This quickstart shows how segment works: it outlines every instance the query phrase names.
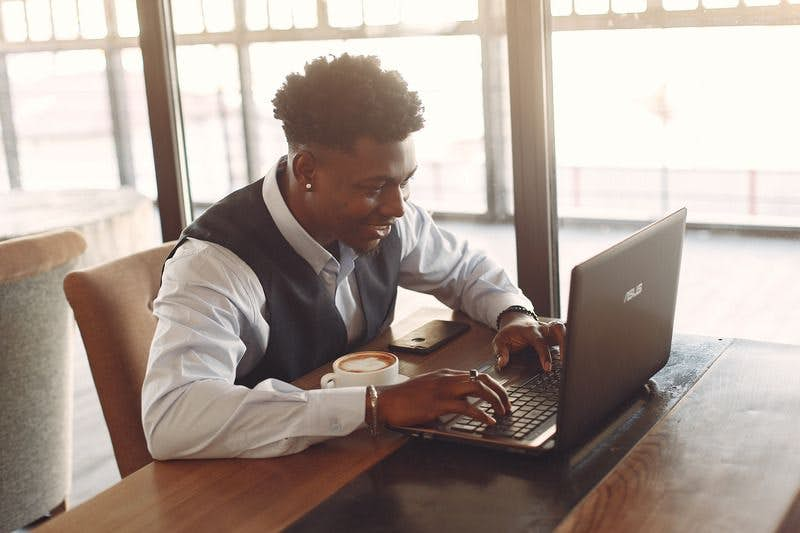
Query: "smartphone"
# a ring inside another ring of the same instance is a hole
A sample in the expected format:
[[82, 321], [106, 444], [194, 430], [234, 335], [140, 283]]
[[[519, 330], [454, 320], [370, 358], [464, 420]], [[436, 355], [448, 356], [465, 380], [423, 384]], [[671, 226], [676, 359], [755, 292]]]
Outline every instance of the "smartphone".
[[467, 323], [443, 320], [432, 320], [412, 331], [398, 338], [392, 340], [389, 344], [389, 349], [420, 354], [429, 354], [453, 339], [468, 331], [470, 327]]

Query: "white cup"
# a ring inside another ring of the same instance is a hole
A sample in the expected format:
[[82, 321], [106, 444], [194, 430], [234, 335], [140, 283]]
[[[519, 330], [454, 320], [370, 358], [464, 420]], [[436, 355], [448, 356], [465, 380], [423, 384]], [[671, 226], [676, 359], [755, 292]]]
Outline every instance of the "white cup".
[[373, 385], [391, 385], [397, 383], [399, 376], [399, 360], [393, 353], [380, 351], [361, 351], [344, 355], [335, 360], [332, 365], [333, 372], [325, 374], [321, 379], [320, 384], [321, 388], [343, 387]]

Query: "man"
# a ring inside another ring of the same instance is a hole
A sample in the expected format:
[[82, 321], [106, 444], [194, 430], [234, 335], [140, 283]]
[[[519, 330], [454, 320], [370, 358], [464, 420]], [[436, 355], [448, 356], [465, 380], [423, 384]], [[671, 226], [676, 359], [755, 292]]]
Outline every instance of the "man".
[[530, 344], [535, 347], [546, 370], [550, 365], [548, 344], [563, 344], [564, 325], [539, 323], [529, 302], [496, 264], [437, 226], [426, 212], [408, 201], [410, 181], [417, 169], [412, 133], [422, 128], [422, 105], [397, 72], [381, 70], [378, 58], [343, 55], [332, 59], [320, 58], [306, 65], [304, 74], [291, 74], [274, 98], [275, 117], [283, 122], [289, 150], [263, 179], [242, 188], [214, 205], [184, 231], [183, 237], [165, 264], [160, 292], [153, 306], [158, 320], [142, 394], [143, 424], [151, 454], [157, 459], [203, 457], [268, 457], [298, 452], [320, 440], [349, 433], [366, 423], [405, 425], [428, 422], [445, 413], [462, 413], [491, 424], [494, 418], [466, 402], [467, 395], [489, 400], [496, 414], [505, 414], [511, 406], [503, 387], [484, 373], [472, 378], [465, 371], [441, 370], [377, 390], [377, 399], [364, 387], [304, 391], [287, 383], [374, 338], [392, 321], [398, 285], [435, 295], [443, 302], [499, 330], [494, 340], [499, 365], [507, 364], [510, 353]]

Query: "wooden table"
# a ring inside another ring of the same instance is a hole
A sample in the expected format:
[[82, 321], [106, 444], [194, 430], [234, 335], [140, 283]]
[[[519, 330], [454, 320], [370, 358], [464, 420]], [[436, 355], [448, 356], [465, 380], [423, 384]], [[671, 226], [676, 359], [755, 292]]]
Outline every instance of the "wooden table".
[[736, 340], [669, 415], [655, 426], [639, 444], [581, 502], [560, 525], [557, 531], [688, 531], [700, 529], [710, 531], [800, 531], [800, 347], [795, 346]]
[[[783, 521], [784, 527], [798, 527], [800, 476], [800, 347], [735, 340], [698, 339], [682, 346], [689, 351], [695, 342], [714, 355], [692, 374], [685, 396], [681, 388], [666, 389], [662, 400], [649, 407], [660, 418], [636, 445], [634, 438], [627, 453], [619, 448], [636, 428], [636, 422], [618, 427], [607, 443], [595, 445], [604, 452], [594, 462], [602, 469], [585, 467], [600, 481], [587, 485], [574, 458], [532, 458], [466, 447], [415, 441], [405, 447], [406, 438], [389, 432], [374, 440], [363, 431], [323, 443], [296, 455], [273, 459], [167, 461], [150, 464], [91, 500], [43, 525], [43, 531], [175, 531], [315, 529], [318, 522], [335, 531], [337, 523], [315, 521], [353, 512], [352, 502], [368, 519], [358, 523], [361, 530], [433, 530], [432, 521], [399, 522], [378, 510], [412, 510], [415, 518], [425, 513], [437, 516], [466, 509], [472, 513], [463, 530], [484, 530], [500, 510], [518, 514], [507, 529], [582, 531], [595, 530], [727, 530], [774, 531]], [[432, 356], [402, 356], [401, 374], [413, 375], [444, 366], [466, 369], [477, 366], [490, 352], [491, 330], [473, 322], [469, 332]], [[400, 322], [368, 347], [384, 348], [389, 340], [433, 318], [450, 318], [449, 311], [424, 310]], [[537, 486], [536, 472], [546, 472], [546, 480], [560, 487], [549, 505], [547, 487]], [[296, 381], [305, 388], [316, 387], [325, 367]], [[528, 504], [547, 516], [519, 507], [506, 508], [515, 495]], [[371, 500], [386, 495], [375, 487], [391, 488], [392, 500]], [[481, 498], [485, 504], [476, 510], [470, 499]]]

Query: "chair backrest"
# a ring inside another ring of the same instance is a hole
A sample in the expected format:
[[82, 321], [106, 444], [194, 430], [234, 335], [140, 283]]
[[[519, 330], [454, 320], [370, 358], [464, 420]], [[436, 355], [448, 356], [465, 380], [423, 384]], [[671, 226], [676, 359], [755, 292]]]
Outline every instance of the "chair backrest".
[[0, 402], [0, 486], [0, 531], [18, 529], [47, 514], [55, 508], [64, 506], [70, 484], [72, 396], [72, 323], [68, 306], [61, 288], [66, 273], [75, 268], [87, 245], [81, 235], [72, 229], [12, 239], [0, 242]]
[[141, 421], [141, 393], [149, 351], [157, 322], [152, 312], [153, 301], [159, 289], [163, 262], [175, 243], [171, 242], [154, 248], [91, 268], [70, 273], [64, 281], [64, 291], [72, 308], [84, 342], [93, 378], [109, 432], [120, 474], [124, 477], [153, 461], [147, 447]]

